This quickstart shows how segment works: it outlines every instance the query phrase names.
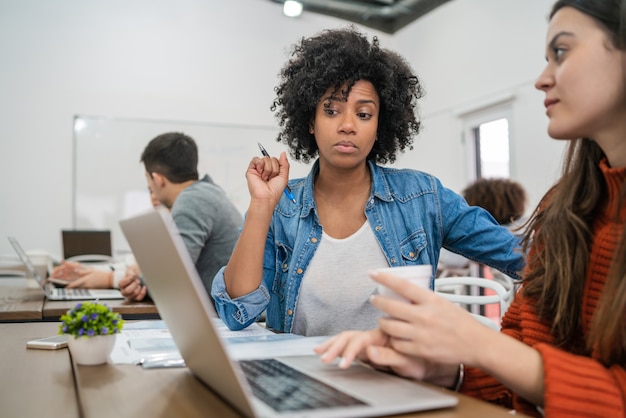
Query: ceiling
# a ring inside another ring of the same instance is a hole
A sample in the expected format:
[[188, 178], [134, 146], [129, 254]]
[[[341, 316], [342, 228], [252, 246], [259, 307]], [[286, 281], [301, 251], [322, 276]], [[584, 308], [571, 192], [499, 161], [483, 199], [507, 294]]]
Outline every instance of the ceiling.
[[[299, 0], [303, 5], [304, 13], [309, 12], [319, 13], [339, 18], [391, 34], [401, 29], [432, 10], [451, 0]], [[270, 0], [282, 4], [285, 0]]]

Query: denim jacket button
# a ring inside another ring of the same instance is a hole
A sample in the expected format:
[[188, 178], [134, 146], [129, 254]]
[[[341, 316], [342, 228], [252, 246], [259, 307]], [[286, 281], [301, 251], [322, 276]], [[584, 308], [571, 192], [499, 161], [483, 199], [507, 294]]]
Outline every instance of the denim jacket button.
[[299, 268], [296, 270], [297, 274], [302, 274], [303, 272], [304, 271], [300, 268]]
[[379, 225], [375, 227], [376, 231], [379, 231], [383, 228]]
[[410, 252], [409, 255], [412, 259], [415, 255], [415, 253], [414, 252]]
[[390, 260], [392, 264], [395, 264], [396, 263], [396, 259], [394, 258], [393, 258]]
[[312, 244], [313, 243], [317, 243], [318, 241], [318, 239], [314, 237], [314, 238], [311, 239]]
[[290, 308], [287, 312], [287, 313], [290, 317], [293, 313], [293, 312]]

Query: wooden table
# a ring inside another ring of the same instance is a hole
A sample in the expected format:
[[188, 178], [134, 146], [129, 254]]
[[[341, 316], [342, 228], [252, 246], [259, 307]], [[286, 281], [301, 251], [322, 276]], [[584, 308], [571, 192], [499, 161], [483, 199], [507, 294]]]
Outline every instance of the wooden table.
[[[58, 321], [60, 316], [75, 305], [78, 301], [51, 301], [46, 299], [43, 291], [33, 279], [24, 277], [16, 278], [1, 277], [0, 282], [0, 322]], [[104, 302], [111, 307], [113, 311], [121, 313], [124, 319], [130, 320], [135, 319], [159, 319], [157, 308], [152, 301], [140, 302], [133, 302], [122, 300], [108, 300]]]
[[[73, 364], [67, 348], [55, 351], [26, 349], [25, 345], [28, 340], [56, 334], [58, 324], [51, 322], [0, 324], [0, 354], [3, 358], [0, 369], [0, 403], [3, 416], [43, 417], [47, 418], [62, 417], [124, 418], [149, 417], [209, 417], [222, 418], [241, 417], [238, 413], [226, 404], [189, 372], [187, 368], [169, 369], [144, 369], [139, 366], [106, 364], [101, 366], [78, 366]], [[459, 398], [459, 404], [453, 408], [401, 415], [395, 417], [438, 418], [511, 418], [507, 410], [463, 395], [453, 394]]]
[[[109, 306], [115, 312], [120, 313], [125, 320], [144, 319], [160, 319], [159, 315], [155, 305], [152, 301], [143, 302], [134, 302], [126, 300], [102, 300], [98, 303], [103, 303]], [[43, 320], [48, 321], [59, 321], [59, 317], [78, 303], [78, 301], [55, 301], [45, 300], [43, 307]]]
[[30, 323], [0, 323], [0, 415], [8, 417], [80, 417], [75, 386], [75, 380], [69, 351], [65, 349], [52, 351], [27, 349], [26, 342], [30, 340], [58, 334], [58, 323], [46, 322], [34, 322]]
[[0, 280], [0, 321], [7, 322], [41, 321], [43, 318], [43, 307], [45, 299], [44, 292], [36, 283], [33, 279], [29, 279], [22, 277], [16, 278], [2, 277]]

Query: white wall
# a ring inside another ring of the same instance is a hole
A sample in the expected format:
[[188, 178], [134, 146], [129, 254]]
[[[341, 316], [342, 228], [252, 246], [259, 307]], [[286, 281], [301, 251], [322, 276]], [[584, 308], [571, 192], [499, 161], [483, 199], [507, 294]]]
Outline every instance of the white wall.
[[399, 162], [436, 174], [449, 187], [460, 192], [468, 183], [466, 150], [462, 140], [462, 117], [457, 113], [480, 108], [501, 97], [512, 96], [511, 147], [511, 177], [524, 185], [529, 194], [529, 212], [535, 207], [539, 199], [558, 176], [564, 143], [553, 140], [547, 135], [547, 118], [544, 112], [543, 93], [536, 90], [533, 85], [545, 62], [544, 48], [548, 13], [553, 0], [455, 0], [443, 5], [395, 35], [393, 44], [407, 58], [423, 81], [426, 91], [422, 106], [424, 130], [415, 143], [415, 149]]
[[[0, 254], [12, 254], [6, 235], [15, 235], [27, 249], [44, 248], [60, 255], [60, 229], [72, 227], [72, 123], [74, 115], [265, 125], [275, 124], [270, 107], [277, 73], [287, 57], [287, 47], [295, 41], [329, 27], [343, 27], [347, 22], [309, 12], [297, 20], [282, 17], [279, 5], [263, 0], [112, 0], [104, 2], [93, 0], [0, 0], [0, 214]], [[453, 0], [392, 36], [363, 27], [371, 35], [379, 35], [382, 46], [397, 50], [407, 58], [424, 81], [427, 93], [423, 103], [424, 131], [415, 141], [415, 149], [400, 159], [398, 163], [434, 173], [453, 189], [461, 190], [466, 184], [458, 109], [504, 92], [513, 92], [513, 176], [529, 189], [533, 205], [555, 178], [562, 146], [547, 138], [541, 95], [531, 85], [542, 66], [546, 15], [552, 0]], [[108, 156], [111, 170], [116, 170], [115, 155]], [[107, 172], [92, 175], [106, 178]]]

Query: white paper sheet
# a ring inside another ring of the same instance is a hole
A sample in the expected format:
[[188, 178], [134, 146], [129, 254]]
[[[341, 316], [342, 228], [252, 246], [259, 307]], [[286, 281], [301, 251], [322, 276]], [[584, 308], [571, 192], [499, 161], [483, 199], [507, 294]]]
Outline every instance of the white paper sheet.
[[[111, 362], [115, 364], [141, 364], [145, 367], [183, 367], [184, 363], [171, 335], [165, 324], [162, 320], [153, 320], [126, 323], [123, 330], [118, 336], [110, 358]], [[239, 331], [231, 331], [221, 320], [216, 319], [215, 324], [220, 334], [225, 340], [228, 352], [234, 360], [297, 355], [309, 355], [313, 353], [313, 348], [328, 337], [305, 337], [292, 334], [276, 334], [257, 323]]]

